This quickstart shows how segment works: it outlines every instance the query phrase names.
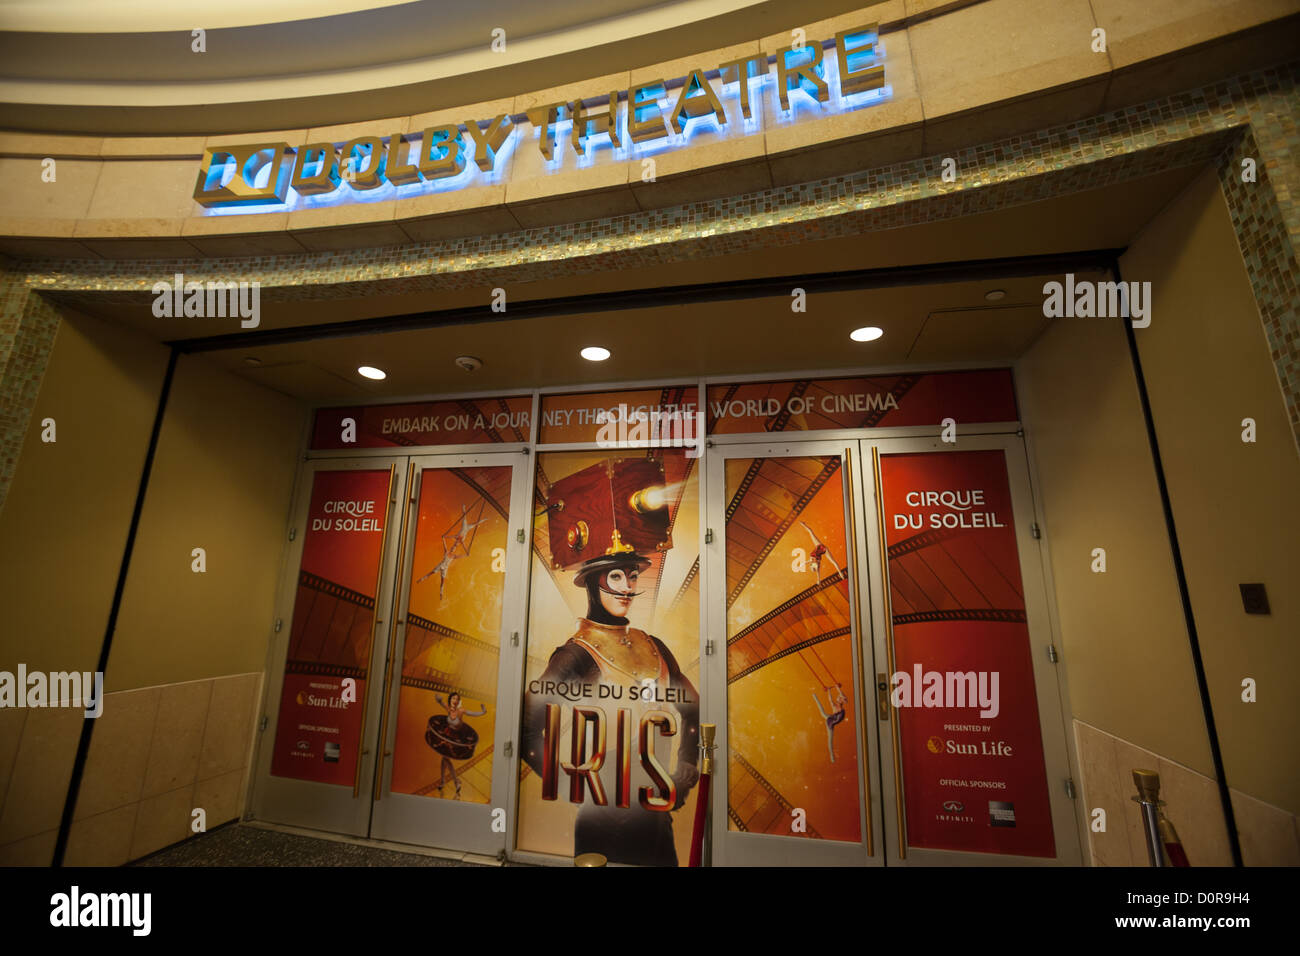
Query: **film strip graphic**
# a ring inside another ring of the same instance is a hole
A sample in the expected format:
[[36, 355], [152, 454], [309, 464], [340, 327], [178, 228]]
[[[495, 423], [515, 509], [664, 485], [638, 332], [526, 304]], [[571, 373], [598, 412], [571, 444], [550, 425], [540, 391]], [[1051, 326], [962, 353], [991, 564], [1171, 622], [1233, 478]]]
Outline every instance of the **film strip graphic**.
[[733, 749], [728, 751], [728, 817], [739, 831], [801, 836], [820, 839], [821, 835], [811, 824], [807, 824], [806, 832], [792, 833], [790, 823], [795, 806], [738, 751]]
[[[482, 688], [495, 688], [500, 650], [497, 646], [414, 614], [408, 614], [406, 620], [407, 629], [401, 685], [449, 693], [459, 693], [464, 697], [482, 701], [496, 701], [496, 690], [487, 691]], [[427, 661], [445, 650], [449, 669], [436, 668]], [[442, 645], [449, 642], [454, 646], [444, 649]]]
[[951, 621], [1027, 624], [1018, 568], [1004, 569], [998, 566], [980, 544], [977, 536], [959, 529], [929, 529], [887, 547], [891, 615], [894, 626]]
[[291, 661], [358, 668], [363, 676], [366, 669], [360, 665], [368, 659], [374, 615], [375, 602], [373, 597], [345, 587], [323, 577], [300, 570], [295, 600], [292, 630], [287, 657]]
[[850, 634], [851, 630], [849, 625], [838, 627], [784, 648], [778, 652], [767, 656], [728, 677], [727, 683], [731, 684], [764, 667], [791, 654], [810, 648], [824, 641]]
[[[727, 551], [727, 576], [731, 585], [727, 599], [727, 608], [731, 607], [770, 553], [816, 494], [839, 469], [841, 463], [838, 456], [753, 459], [726, 509]], [[790, 506], [779, 501], [765, 502], [758, 493], [751, 496], [764, 469], [780, 470], [786, 473], [764, 481], [790, 493], [798, 491], [796, 499]], [[738, 577], [733, 578], [733, 547], [743, 531], [755, 536], [760, 543], [757, 548], [745, 548], [752, 552], [748, 563]], [[785, 507], [784, 516], [776, 509]]]

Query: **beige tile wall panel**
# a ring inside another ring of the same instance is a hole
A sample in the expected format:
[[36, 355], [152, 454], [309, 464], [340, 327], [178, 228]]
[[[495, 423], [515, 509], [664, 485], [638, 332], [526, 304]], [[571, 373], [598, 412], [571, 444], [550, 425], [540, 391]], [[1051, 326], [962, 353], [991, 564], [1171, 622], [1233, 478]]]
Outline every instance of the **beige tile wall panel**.
[[[858, 10], [832, 17], [806, 23], [793, 19], [788, 30], [764, 36], [760, 41], [762, 50], [771, 55], [791, 49], [794, 28], [803, 28], [807, 39], [831, 41], [837, 32], [877, 23], [882, 31], [888, 31], [895, 24], [905, 19], [907, 12], [904, 0], [887, 0], [883, 2], [866, 5]], [[825, 56], [832, 57], [835, 53], [833, 47], [825, 51]], [[772, 68], [773, 85], [775, 78], [775, 64]]]
[[[1232, 866], [1232, 857], [1219, 789], [1214, 779], [1158, 756], [1154, 766], [1143, 769], [1155, 769], [1161, 777], [1161, 797], [1167, 804], [1166, 811], [1172, 821], [1192, 866]], [[1239, 833], [1243, 828], [1238, 820]]]
[[977, 3], [984, 2], [984, 0], [904, 0], [906, 14], [909, 18], [921, 16], [934, 16], [955, 9]]
[[0, 134], [0, 156], [55, 157], [73, 159], [92, 159], [100, 156], [103, 140], [98, 137], [51, 133], [28, 133], [3, 130]]
[[266, 256], [300, 254], [306, 250], [287, 230], [289, 212], [255, 215], [193, 216], [185, 220], [182, 226], [182, 236], [204, 256], [216, 257]]
[[395, 222], [408, 236], [417, 241], [447, 238], [465, 235], [487, 235], [519, 229], [518, 223], [505, 205], [506, 187], [503, 182], [466, 189], [454, 189], [415, 195], [398, 201]]
[[397, 116], [362, 122], [311, 128], [307, 132], [306, 136], [302, 141], [287, 140], [292, 147], [304, 143], [331, 142], [339, 146], [355, 138], [373, 136], [385, 138], [396, 132], [404, 133], [408, 131], [409, 116]]
[[[204, 140], [205, 149], [225, 146], [283, 142], [294, 146], [316, 141], [308, 138], [311, 130], [310, 129], [278, 130], [260, 132], [234, 132], [209, 135]], [[195, 170], [197, 176], [197, 166]]]
[[1299, 13], [1295, 0], [1140, 0], [1090, 0], [1097, 26], [1106, 30], [1108, 50], [1114, 69], [1123, 69], [1140, 62], [1223, 38], [1240, 31]]
[[[554, 132], [558, 162], [549, 164], [539, 148], [540, 130], [525, 123], [522, 137], [515, 145], [511, 179], [507, 185], [506, 204], [523, 228], [633, 213], [639, 209], [628, 185], [633, 165], [639, 173], [641, 163], [615, 159], [608, 145], [595, 146], [588, 151], [589, 164], [580, 167], [566, 129]], [[550, 89], [530, 92], [515, 97], [513, 111], [517, 117], [533, 107], [561, 101], [604, 99], [612, 92], [628, 90], [631, 73], [624, 71]]]
[[163, 686], [159, 691], [159, 703], [145, 773], [141, 797], [149, 798], [180, 787], [196, 779], [212, 691], [211, 681], [194, 681]]
[[46, 867], [51, 866], [58, 830], [50, 830], [41, 834], [12, 843], [0, 845], [0, 866], [9, 867], [25, 866]]
[[[1165, 813], [1173, 824], [1192, 867], [1231, 866], [1231, 854], [1218, 786], [1214, 779], [1076, 720], [1075, 724], [1085, 813], [1090, 824], [1094, 807], [1107, 810], [1106, 832], [1088, 831], [1093, 866], [1150, 866], [1140, 808], [1131, 798], [1137, 793], [1131, 777], [1134, 769], [1154, 770], [1159, 774]], [[1297, 816], [1233, 789], [1230, 793], [1245, 866], [1300, 866]]]
[[[13, 775], [28, 708], [0, 708], [0, 811], [3, 808], [6, 792], [13, 778]], [[7, 666], [13, 666], [12, 662]]]
[[199, 165], [194, 157], [163, 160], [124, 159], [102, 162], [102, 169], [86, 217], [90, 219], [182, 219], [192, 214], [194, 205], [193, 194]]
[[[1190, 593], [1228, 784], [1289, 812], [1300, 812], [1300, 747], [1261, 747], [1259, 742], [1300, 740], [1300, 707], [1296, 706], [1296, 675], [1300, 673], [1300, 594], [1294, 583], [1300, 580], [1300, 499], [1300, 468], [1270, 351], [1215, 171], [1209, 168], [1136, 237], [1120, 262], [1125, 280], [1151, 282], [1154, 304], [1151, 325], [1137, 334]], [[1237, 584], [1264, 581], [1272, 609], [1270, 615], [1246, 615]], [[1257, 702], [1242, 702], [1242, 680], [1250, 676], [1258, 682]], [[1248, 416], [1257, 422], [1257, 442], [1243, 443], [1241, 421]]]
[[[1038, 472], [1036, 490], [1043, 516], [1043, 536], [1050, 555], [1070, 699], [1074, 717], [1208, 774], [1212, 764], [1151, 457], [1123, 332], [1112, 320], [1064, 319], [1055, 321], [1016, 365], [1017, 388], [1030, 454]], [[1091, 572], [1092, 549], [1100, 547], [1107, 551], [1107, 573]]]
[[[1131, 805], [1123, 791], [1114, 738], [1081, 721], [1074, 721], [1081, 781], [1080, 790], [1084, 820], [1088, 830], [1092, 866], [1131, 866], [1132, 862], [1127, 826], [1122, 820], [1130, 811]], [[1107, 828], [1100, 832], [1092, 831], [1095, 809], [1105, 810]]]
[[1247, 866], [1300, 866], [1300, 842], [1297, 838], [1297, 817], [1235, 790], [1230, 794], [1241, 840], [1243, 861]]
[[[61, 220], [78, 220], [88, 215], [103, 165], [98, 160], [56, 157], [55, 182], [42, 181], [43, 166], [40, 157], [0, 158], [0, 180], [5, 184], [0, 199], [0, 215], [7, 219], [52, 220], [50, 227], [38, 235], [62, 235], [65, 227]], [[5, 234], [14, 234], [6, 227]]]
[[193, 835], [191, 828], [194, 785], [190, 785], [140, 801], [130, 851], [130, 859], [138, 859]]
[[84, 719], [83, 711], [71, 708], [38, 708], [28, 712], [0, 815], [0, 847], [58, 828], [70, 779], [78, 739]]
[[[0, 254], [26, 258], [75, 258], [94, 259], [98, 256], [80, 242], [69, 240], [30, 238], [0, 238]], [[0, 220], [0, 232], [5, 232], [3, 222]]]
[[140, 800], [158, 713], [160, 690], [154, 687], [107, 694], [102, 715], [96, 722], [73, 819], [93, 816]]
[[243, 772], [248, 765], [252, 743], [254, 716], [257, 709], [260, 691], [260, 674], [245, 674], [215, 679], [212, 683], [212, 695], [199, 762], [198, 779], [206, 781], [236, 771]]
[[206, 818], [206, 828], [211, 829], [219, 825], [239, 818], [242, 813], [247, 777], [247, 770], [236, 770], [197, 782], [194, 792], [194, 807], [204, 809]]
[[1098, 113], [1107, 88], [1106, 77], [1099, 78], [1047, 92], [944, 118], [927, 118], [924, 130], [923, 154], [928, 155], [951, 155], [976, 143], [985, 143], [1083, 118]]
[[[1092, 52], [1090, 44], [1094, 24], [1088, 0], [991, 0], [917, 23], [907, 29], [927, 124], [938, 123], [959, 114], [1093, 80], [1103, 82], [1111, 64], [1106, 54]], [[1101, 100], [1100, 88], [1077, 101], [1076, 111], [1060, 111], [1076, 101], [1068, 99], [1054, 105], [1053, 125], [1084, 115], [1090, 102], [1094, 111]], [[976, 127], [980, 133], [973, 142], [997, 139], [998, 131], [983, 132], [990, 117], [984, 116]], [[1021, 119], [1036, 126], [1045, 125], [1037, 120]]]
[[100, 154], [102, 158], [172, 159], [182, 157], [200, 159], [204, 153], [207, 137], [203, 136], [179, 137], [159, 137], [137, 136], [135, 137], [109, 137], [104, 139]]
[[131, 860], [132, 840], [140, 804], [133, 803], [119, 808], [75, 821], [71, 827], [64, 862], [68, 866], [89, 866], [108, 867], [119, 866]]
[[[1300, 48], [1300, 12], [1285, 22], [1275, 22], [1211, 40], [1192, 50], [1180, 50], [1159, 58], [1145, 60], [1114, 70], [1102, 108], [1107, 111], [1215, 83], [1224, 77], [1293, 59]], [[1291, 4], [1293, 12], [1300, 9], [1293, 0]]]
[[[885, 67], [885, 81], [892, 91], [888, 100], [843, 113], [808, 120], [802, 111], [798, 122], [783, 122], [777, 114], [775, 84], [765, 87], [764, 104], [769, 113], [765, 130], [766, 149], [775, 185], [792, 184], [913, 159], [922, 155], [924, 114], [913, 68], [908, 31], [896, 30], [882, 36], [883, 52], [877, 60]], [[836, 55], [833, 49], [826, 52], [827, 58]]]
[[[307, 417], [305, 408], [294, 400], [228, 374], [205, 357], [191, 355], [178, 361], [127, 580], [106, 680], [113, 690], [246, 673], [262, 669], [274, 614], [274, 603], [296, 462]], [[240, 330], [238, 318], [185, 319], [210, 325], [207, 334]], [[198, 546], [206, 549], [206, 573], [193, 572], [191, 551]]]

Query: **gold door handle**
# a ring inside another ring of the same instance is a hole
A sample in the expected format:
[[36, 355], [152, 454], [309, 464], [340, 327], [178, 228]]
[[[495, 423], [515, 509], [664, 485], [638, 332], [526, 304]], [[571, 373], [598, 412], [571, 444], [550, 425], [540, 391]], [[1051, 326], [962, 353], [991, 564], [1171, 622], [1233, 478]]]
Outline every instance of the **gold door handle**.
[[877, 676], [876, 688], [877, 692], [878, 715], [880, 721], [885, 722], [889, 721], [889, 685], [886, 673], [880, 672]]
[[[379, 744], [382, 751], [375, 770], [373, 800], [378, 802], [382, 796], [382, 788], [384, 761], [393, 751], [383, 749], [386, 739], [392, 687], [394, 651], [397, 627], [405, 625], [405, 608], [395, 608], [389, 631], [383, 678], [384, 688], [380, 717]], [[412, 489], [416, 466], [414, 462], [409, 462], [405, 490], [406, 501], [399, 530], [398, 557], [394, 582], [397, 592], [394, 596], [395, 601], [400, 596], [411, 509], [417, 498]]]
[[[374, 605], [376, 614], [381, 606], [381, 586], [383, 582], [384, 559], [391, 520], [392, 497], [396, 473], [396, 463], [390, 465], [390, 472], [387, 496], [390, 508], [386, 515], [386, 519], [381, 537], [379, 566], [376, 574], [374, 594]], [[362, 761], [358, 758], [354, 783], [353, 799], [358, 798], [360, 791], [362, 768]], [[364, 736], [368, 707], [369, 693], [362, 697], [361, 731]], [[372, 619], [369, 650], [372, 659], [376, 632], [382, 621]], [[370, 676], [368, 667], [365, 676], [368, 680]], [[362, 750], [362, 755], [368, 754], [369, 750]]]
[[[872, 446], [873, 484], [875, 495], [880, 553], [881, 585], [884, 607], [883, 623], [886, 637], [887, 663], [891, 673], [896, 671], [892, 600], [891, 601], [887, 528], [883, 507], [883, 495], [879, 447]], [[895, 720], [891, 722], [890, 738], [893, 758], [895, 795], [900, 859], [906, 859], [906, 822], [901, 765], [899, 721]], [[880, 682], [887, 677], [881, 673], [878, 677], [878, 694]], [[889, 705], [887, 698], [881, 706]]]

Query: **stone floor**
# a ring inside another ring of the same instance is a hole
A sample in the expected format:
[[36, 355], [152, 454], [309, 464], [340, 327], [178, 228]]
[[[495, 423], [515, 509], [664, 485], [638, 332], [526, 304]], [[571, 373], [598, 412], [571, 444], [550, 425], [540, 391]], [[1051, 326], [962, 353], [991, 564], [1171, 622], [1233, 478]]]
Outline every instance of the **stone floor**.
[[381, 847], [361, 845], [232, 823], [163, 850], [127, 865], [157, 867], [227, 867], [247, 866], [270, 867], [447, 867], [482, 866], [480, 864]]

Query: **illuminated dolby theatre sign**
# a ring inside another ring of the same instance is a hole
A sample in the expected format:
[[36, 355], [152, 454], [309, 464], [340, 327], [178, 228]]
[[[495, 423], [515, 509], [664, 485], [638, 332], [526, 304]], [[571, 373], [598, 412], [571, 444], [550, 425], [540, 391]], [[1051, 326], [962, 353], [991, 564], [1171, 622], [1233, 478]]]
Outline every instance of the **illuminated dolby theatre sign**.
[[780, 122], [796, 122], [807, 114], [830, 115], [872, 105], [889, 97], [876, 24], [838, 33], [831, 44], [813, 40], [778, 54], [772, 64], [766, 54], [754, 54], [719, 64], [710, 72], [698, 67], [672, 84], [657, 78], [595, 100], [543, 103], [516, 117], [506, 114], [429, 127], [422, 131], [355, 138], [343, 144], [266, 142], [206, 148], [193, 197], [213, 214], [271, 212], [397, 198], [501, 181], [503, 158], [523, 140], [534, 139], [548, 172], [561, 168], [567, 137], [579, 168], [589, 165], [597, 149], [608, 149], [620, 161], [686, 146], [695, 130], [710, 127], [725, 137], [761, 133], [760, 98], [768, 95]]

